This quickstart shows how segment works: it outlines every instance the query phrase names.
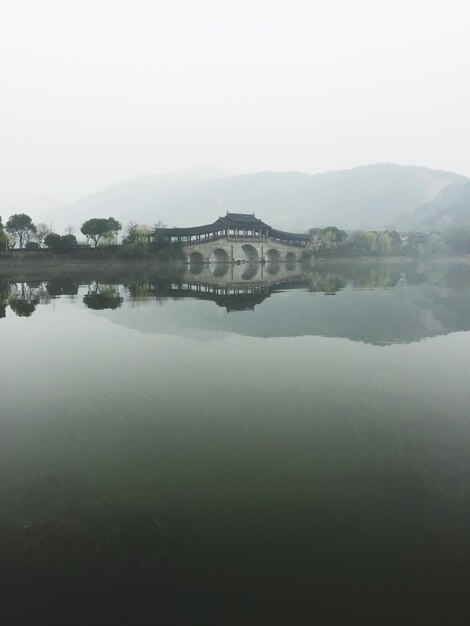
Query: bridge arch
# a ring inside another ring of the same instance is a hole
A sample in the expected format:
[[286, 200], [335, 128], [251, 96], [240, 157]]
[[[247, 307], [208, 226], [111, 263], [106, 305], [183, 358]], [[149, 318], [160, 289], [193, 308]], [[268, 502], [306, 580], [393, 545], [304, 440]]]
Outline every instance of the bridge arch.
[[228, 263], [229, 261], [229, 256], [226, 250], [225, 250], [221, 248], [216, 248], [211, 251], [209, 258], [210, 263], [211, 262], [222, 263]]
[[269, 262], [279, 262], [281, 258], [281, 255], [278, 249], [272, 248], [267, 251], [266, 256], [266, 260]]
[[190, 264], [199, 264], [204, 262], [204, 258], [202, 253], [198, 251], [193, 251], [189, 256], [189, 260]]
[[255, 263], [259, 261], [259, 255], [256, 247], [250, 244], [244, 244], [238, 249], [236, 256], [238, 260], [241, 255], [247, 263]]
[[226, 275], [229, 269], [229, 263], [225, 261], [220, 261], [222, 262], [217, 262], [209, 263], [209, 270], [212, 276], [220, 278]]
[[252, 280], [258, 273], [259, 268], [259, 264], [257, 263], [248, 262], [244, 267], [244, 270], [241, 276], [242, 280]]
[[295, 253], [293, 252], [288, 252], [285, 258], [286, 262], [293, 263], [295, 263], [297, 259]]
[[191, 275], [198, 275], [202, 273], [204, 269], [204, 263], [200, 262], [194, 262], [189, 264], [189, 271]]
[[277, 274], [280, 270], [280, 266], [279, 262], [273, 261], [266, 263], [266, 272], [271, 275], [273, 275]]

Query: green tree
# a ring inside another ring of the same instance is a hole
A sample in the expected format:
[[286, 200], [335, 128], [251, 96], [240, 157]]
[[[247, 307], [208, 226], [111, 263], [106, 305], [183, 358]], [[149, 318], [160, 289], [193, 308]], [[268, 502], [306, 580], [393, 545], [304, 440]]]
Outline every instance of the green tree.
[[117, 237], [118, 232], [121, 230], [121, 224], [115, 219], [111, 217], [107, 218], [93, 218], [83, 223], [81, 229], [82, 234], [86, 236], [88, 241], [90, 238], [94, 243], [97, 248], [99, 243], [102, 238], [106, 238], [112, 236]]
[[311, 241], [311, 247], [318, 253], [327, 252], [334, 253], [346, 238], [348, 233], [334, 226], [330, 226], [322, 229], [318, 228], [313, 228], [309, 230]]
[[33, 223], [31, 217], [23, 213], [21, 214], [15, 214], [10, 217], [6, 224], [6, 229], [18, 242], [20, 248], [22, 248], [24, 243], [26, 243], [30, 238], [37, 231], [36, 227]]
[[346, 242], [345, 243], [344, 250], [348, 250], [354, 253], [364, 255], [387, 255], [391, 253], [392, 249], [392, 238], [387, 232], [383, 232], [360, 230], [350, 234]]
[[377, 239], [376, 246], [376, 253], [382, 255], [389, 255], [392, 250], [392, 239], [387, 232], [380, 232], [375, 234]]
[[61, 247], [62, 251], [68, 251], [73, 249], [77, 247], [77, 240], [74, 234], [67, 234], [62, 236], [61, 237]]
[[48, 248], [53, 249], [51, 250], [56, 250], [60, 247], [60, 243], [61, 237], [59, 234], [55, 233], [50, 233], [45, 236], [44, 243], [44, 245]]
[[123, 244], [127, 245], [138, 244], [145, 246], [149, 244], [149, 239], [154, 233], [156, 226], [152, 229], [150, 226], [144, 225], [140, 225], [134, 222], [129, 222], [125, 229], [126, 234], [123, 240]]
[[70, 234], [64, 235], [62, 236], [56, 233], [49, 233], [44, 240], [44, 244], [49, 248], [55, 252], [65, 252], [69, 251], [73, 249], [77, 246], [77, 241], [75, 236]]
[[391, 240], [392, 247], [395, 248], [400, 248], [402, 244], [402, 240], [400, 235], [399, 234], [396, 230], [391, 230], [393, 231], [386, 231], [389, 236]]
[[25, 250], [31, 251], [35, 251], [40, 249], [40, 248], [39, 244], [35, 241], [28, 241], [25, 245]]
[[0, 216], [0, 253], [3, 252], [7, 252], [8, 250], [8, 246], [9, 242], [8, 235], [5, 233], [1, 218]]
[[342, 242], [347, 236], [346, 232], [335, 227], [330, 226], [323, 229], [321, 234], [321, 238], [323, 241], [327, 249], [336, 249]]
[[428, 255], [430, 256], [444, 254], [447, 252], [447, 248], [446, 243], [443, 237], [440, 233], [432, 233], [428, 238], [424, 247], [423, 252], [424, 255]]

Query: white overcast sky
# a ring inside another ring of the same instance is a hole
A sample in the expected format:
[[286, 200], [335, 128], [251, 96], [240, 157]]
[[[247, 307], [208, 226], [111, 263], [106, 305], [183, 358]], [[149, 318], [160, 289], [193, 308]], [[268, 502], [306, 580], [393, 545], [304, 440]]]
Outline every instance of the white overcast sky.
[[466, 0], [239, 0], [235, 1], [81, 0], [0, 0], [0, 210], [4, 213], [68, 201], [132, 176], [201, 167], [219, 167], [234, 173], [261, 170], [297, 170], [315, 172], [383, 161], [447, 169], [470, 176], [470, 2]]

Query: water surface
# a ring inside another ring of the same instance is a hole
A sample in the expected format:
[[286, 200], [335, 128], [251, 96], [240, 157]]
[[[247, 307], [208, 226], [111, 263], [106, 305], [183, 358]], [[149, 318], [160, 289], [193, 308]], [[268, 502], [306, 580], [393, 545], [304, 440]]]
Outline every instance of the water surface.
[[2, 610], [12, 624], [41, 624], [38, 616], [47, 615], [49, 623], [93, 624], [124, 623], [200, 624], [349, 623], [353, 615], [371, 623], [429, 623], [438, 615], [447, 623], [467, 623], [470, 562], [469, 454], [470, 448], [470, 265], [456, 262], [448, 264], [301, 266], [211, 266], [120, 271], [101, 269], [0, 273], [1, 402], [0, 435], [0, 561]]

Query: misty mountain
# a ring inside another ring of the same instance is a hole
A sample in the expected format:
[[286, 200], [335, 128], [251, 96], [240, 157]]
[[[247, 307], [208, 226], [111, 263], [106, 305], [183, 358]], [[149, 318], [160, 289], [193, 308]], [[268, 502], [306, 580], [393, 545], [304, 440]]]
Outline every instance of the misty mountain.
[[454, 173], [413, 166], [402, 166], [391, 164], [375, 164], [346, 170], [315, 174], [295, 172], [262, 172], [232, 176], [219, 171], [193, 175], [189, 172], [167, 175], [143, 176], [122, 182], [50, 213], [55, 228], [62, 228], [71, 223], [77, 227], [88, 218], [114, 216], [124, 224], [130, 221], [152, 224], [159, 220], [170, 226], [195, 225], [210, 222], [227, 211], [253, 213], [280, 229], [302, 231], [314, 226], [337, 225], [346, 229], [399, 227], [397, 215], [404, 224], [417, 208], [436, 201], [440, 193], [453, 184], [470, 182], [464, 177]]
[[440, 191], [435, 198], [435, 199], [418, 207], [408, 219], [409, 228], [412, 229], [427, 231], [444, 230], [454, 228], [470, 228], [470, 181], [451, 184]]

